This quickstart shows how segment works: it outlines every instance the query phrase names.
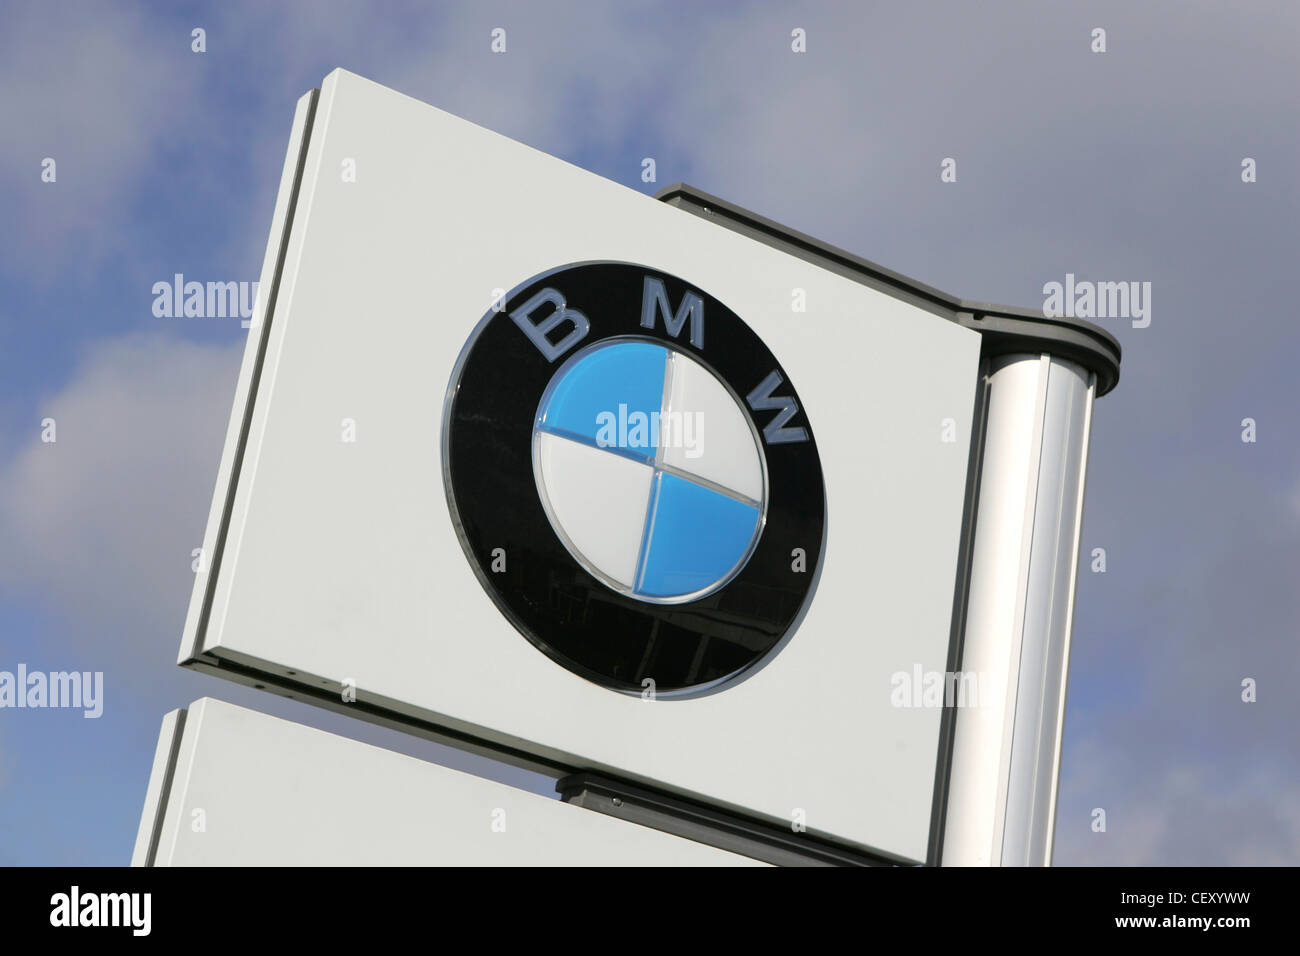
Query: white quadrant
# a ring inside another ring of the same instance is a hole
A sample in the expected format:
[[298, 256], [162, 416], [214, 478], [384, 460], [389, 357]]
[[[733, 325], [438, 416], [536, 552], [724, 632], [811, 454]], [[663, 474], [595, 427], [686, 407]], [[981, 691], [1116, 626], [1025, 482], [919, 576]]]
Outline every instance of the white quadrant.
[[569, 539], [566, 543], [572, 553], [627, 588], [633, 587], [648, 505], [653, 468], [625, 457], [540, 431], [536, 435], [535, 463], [539, 489], [548, 505], [553, 526]]
[[[673, 352], [671, 362], [670, 384], [665, 403], [665, 416], [677, 431], [662, 450], [662, 462], [674, 468], [698, 476], [756, 501], [763, 498], [763, 469], [754, 433], [736, 400], [710, 371], [682, 354]], [[661, 421], [661, 444], [664, 429]]]

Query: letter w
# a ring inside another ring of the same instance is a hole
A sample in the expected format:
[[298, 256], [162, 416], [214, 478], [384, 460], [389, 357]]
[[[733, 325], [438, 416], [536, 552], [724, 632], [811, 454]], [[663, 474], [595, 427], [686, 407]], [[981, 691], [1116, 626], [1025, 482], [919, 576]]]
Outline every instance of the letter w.
[[781, 375], [774, 369], [747, 397], [747, 402], [754, 411], [776, 410], [778, 413], [763, 429], [765, 441], [770, 445], [775, 444], [808, 441], [807, 431], [801, 427], [784, 427], [798, 413], [799, 407], [794, 397], [775, 397], [771, 394], [783, 381]]

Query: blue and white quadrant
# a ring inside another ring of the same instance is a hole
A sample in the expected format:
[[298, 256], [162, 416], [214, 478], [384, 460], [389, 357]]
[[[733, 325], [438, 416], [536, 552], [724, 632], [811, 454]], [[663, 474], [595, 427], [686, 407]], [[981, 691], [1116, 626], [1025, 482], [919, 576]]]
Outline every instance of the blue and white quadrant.
[[540, 402], [534, 430], [533, 463], [539, 494], [553, 528], [575, 560], [610, 587], [647, 602], [670, 603], [696, 599], [721, 587], [743, 568], [762, 531], [766, 501], [766, 476], [758, 436], [734, 396], [711, 371], [681, 351], [640, 339], [613, 339], [578, 354], [558, 370]]

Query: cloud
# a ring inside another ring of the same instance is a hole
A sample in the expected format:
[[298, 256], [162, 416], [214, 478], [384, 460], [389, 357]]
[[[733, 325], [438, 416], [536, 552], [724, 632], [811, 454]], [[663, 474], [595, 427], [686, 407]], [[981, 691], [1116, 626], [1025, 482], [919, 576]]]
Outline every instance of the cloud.
[[155, 332], [102, 341], [89, 348], [74, 379], [39, 405], [41, 418], [54, 418], [56, 442], [43, 443], [34, 424], [30, 438], [0, 472], [0, 580], [11, 598], [33, 600], [79, 624], [82, 646], [94, 645], [108, 635], [126, 660], [173, 658], [192, 580], [190, 551], [199, 546], [230, 409], [243, 340], [221, 345], [200, 345]]
[[[1092, 737], [1072, 742], [1074, 773], [1064, 781], [1058, 806], [1054, 863], [1058, 865], [1293, 866], [1300, 857], [1300, 783], [1286, 768], [1262, 764], [1239, 770], [1226, 770], [1206, 760], [1170, 761], [1152, 760], [1110, 738]], [[1092, 831], [1094, 807], [1106, 810], [1106, 832]]]
[[[11, 206], [0, 268], [46, 284], [63, 272], [70, 254], [77, 258], [81, 270], [121, 251], [121, 234], [110, 225], [125, 218], [149, 182], [147, 174], [174, 144], [198, 76], [182, 58], [190, 55], [188, 29], [170, 32], [131, 6], [63, 5], [56, 11], [42, 4], [6, 4], [0, 47], [0, 126], [6, 131], [6, 148], [0, 151], [0, 171]], [[41, 182], [42, 160], [48, 156], [56, 161], [57, 182]]]

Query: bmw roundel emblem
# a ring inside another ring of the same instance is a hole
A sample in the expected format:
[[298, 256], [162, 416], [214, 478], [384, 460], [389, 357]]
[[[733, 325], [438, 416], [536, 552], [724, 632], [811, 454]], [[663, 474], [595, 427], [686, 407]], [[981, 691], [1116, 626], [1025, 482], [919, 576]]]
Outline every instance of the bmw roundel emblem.
[[816, 442], [793, 383], [756, 334], [724, 304], [672, 275], [628, 263], [582, 263], [556, 269], [530, 280], [497, 302], [473, 332], [454, 370], [445, 411], [443, 471], [453, 521], [470, 563], [500, 610], [533, 645], [570, 671], [616, 691], [674, 695], [711, 689], [747, 671], [781, 647], [812, 597], [825, 534], [825, 495]]

